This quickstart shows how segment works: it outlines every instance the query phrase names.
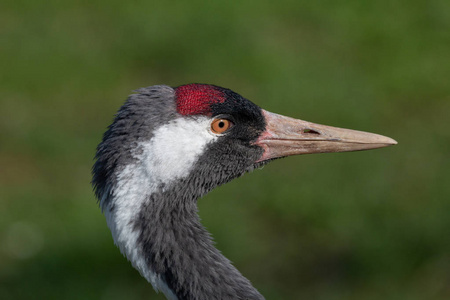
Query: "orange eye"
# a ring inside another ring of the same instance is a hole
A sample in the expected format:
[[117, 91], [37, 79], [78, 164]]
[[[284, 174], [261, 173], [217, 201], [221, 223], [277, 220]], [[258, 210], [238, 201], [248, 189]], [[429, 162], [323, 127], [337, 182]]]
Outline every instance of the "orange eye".
[[213, 133], [217, 134], [221, 134], [223, 133], [233, 126], [233, 124], [230, 120], [224, 119], [219, 118], [212, 121], [211, 125], [211, 129]]

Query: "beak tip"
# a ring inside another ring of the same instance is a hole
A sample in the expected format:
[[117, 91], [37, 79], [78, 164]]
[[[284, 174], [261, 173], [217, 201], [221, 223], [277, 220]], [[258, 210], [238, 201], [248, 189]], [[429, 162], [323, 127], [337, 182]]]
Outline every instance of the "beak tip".
[[393, 145], [397, 145], [398, 143], [397, 141], [391, 138], [387, 137], [386, 138], [386, 143], [388, 146]]

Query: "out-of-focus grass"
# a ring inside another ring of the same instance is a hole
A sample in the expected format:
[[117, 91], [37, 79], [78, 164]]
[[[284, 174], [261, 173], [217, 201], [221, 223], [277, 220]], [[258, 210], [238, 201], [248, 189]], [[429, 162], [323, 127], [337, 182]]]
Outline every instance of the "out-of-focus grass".
[[143, 1], [6, 1], [0, 3], [0, 107], [2, 114], [0, 121], [0, 299], [160, 299], [115, 248], [90, 188], [90, 169], [96, 146], [115, 112], [130, 92], [139, 87], [162, 83], [173, 85], [194, 82], [212, 83], [231, 88], [269, 110], [312, 121], [384, 134], [399, 140], [398, 146], [376, 151], [296, 157], [274, 162], [265, 168], [217, 189], [199, 202], [202, 220], [214, 235], [218, 246], [268, 299], [448, 299], [450, 295], [450, 178], [448, 152], [450, 148], [450, 4], [446, 0], [416, 1], [292, 1], [226, 2], [187, 1], [182, 3]]

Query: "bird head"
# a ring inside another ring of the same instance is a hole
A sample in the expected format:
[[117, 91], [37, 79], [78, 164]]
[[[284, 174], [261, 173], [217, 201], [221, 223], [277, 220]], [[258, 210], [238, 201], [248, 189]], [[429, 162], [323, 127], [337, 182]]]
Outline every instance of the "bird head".
[[128, 180], [138, 170], [142, 180], [148, 181], [149, 188], [155, 190], [166, 190], [177, 181], [185, 192], [198, 198], [216, 186], [223, 184], [276, 158], [300, 154], [364, 150], [396, 144], [394, 140], [380, 135], [322, 125], [287, 117], [266, 111], [240, 95], [228, 89], [212, 85], [202, 84], [189, 84], [173, 88], [166, 86], [156, 86], [139, 89], [136, 94], [131, 95], [119, 111], [98, 148], [93, 181], [99, 200], [107, 199], [119, 180]]

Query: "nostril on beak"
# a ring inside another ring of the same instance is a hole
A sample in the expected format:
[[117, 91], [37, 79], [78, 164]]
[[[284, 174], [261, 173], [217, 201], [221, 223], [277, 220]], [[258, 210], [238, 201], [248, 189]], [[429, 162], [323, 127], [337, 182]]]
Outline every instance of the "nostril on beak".
[[303, 132], [301, 133], [310, 134], [320, 135], [320, 133], [314, 130], [310, 129], [305, 129], [301, 131]]

